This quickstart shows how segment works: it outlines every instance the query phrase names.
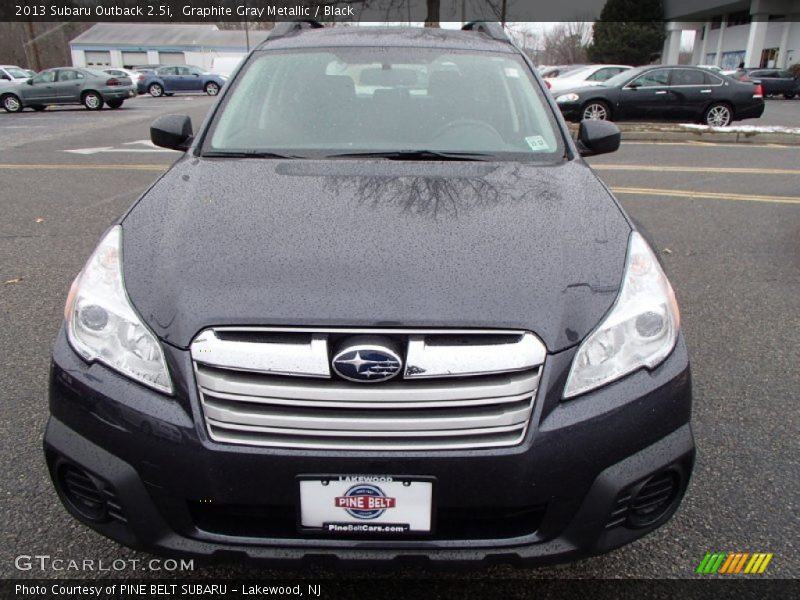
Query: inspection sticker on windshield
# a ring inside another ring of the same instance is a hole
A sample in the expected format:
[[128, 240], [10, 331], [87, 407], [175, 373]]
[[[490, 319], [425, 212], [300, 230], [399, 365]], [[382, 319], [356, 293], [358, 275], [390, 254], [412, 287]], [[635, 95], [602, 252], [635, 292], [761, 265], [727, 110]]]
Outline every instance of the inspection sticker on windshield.
[[381, 476], [340, 475], [326, 477], [300, 476], [300, 528], [315, 529], [320, 533], [341, 534], [383, 534], [426, 533], [432, 530], [432, 481], [416, 478]]
[[518, 69], [510, 67], [508, 67], [504, 69], [505, 75], [508, 77], [514, 78], [518, 78], [520, 77], [520, 73]]
[[533, 151], [549, 151], [550, 148], [545, 139], [541, 136], [529, 136], [524, 139]]

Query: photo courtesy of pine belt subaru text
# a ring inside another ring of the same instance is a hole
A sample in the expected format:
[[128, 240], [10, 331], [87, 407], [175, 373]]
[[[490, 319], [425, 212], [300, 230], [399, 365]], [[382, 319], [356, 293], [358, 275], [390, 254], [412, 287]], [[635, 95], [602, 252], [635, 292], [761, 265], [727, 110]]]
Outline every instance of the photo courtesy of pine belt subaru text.
[[153, 143], [185, 153], [106, 231], [70, 289], [52, 360], [44, 451], [55, 490], [71, 516], [123, 545], [167, 555], [287, 563], [322, 560], [391, 564], [395, 561], [538, 564], [567, 561], [611, 550], [650, 533], [671, 518], [683, 498], [694, 463], [690, 367], [675, 295], [646, 233], [639, 229], [581, 157], [616, 151], [621, 135], [613, 122], [585, 120], [572, 140], [557, 105], [533, 66], [496, 23], [470, 23], [461, 30], [394, 27], [326, 28], [314, 22], [279, 23], [222, 87], [205, 123], [196, 132], [186, 115], [160, 116], [150, 128]]

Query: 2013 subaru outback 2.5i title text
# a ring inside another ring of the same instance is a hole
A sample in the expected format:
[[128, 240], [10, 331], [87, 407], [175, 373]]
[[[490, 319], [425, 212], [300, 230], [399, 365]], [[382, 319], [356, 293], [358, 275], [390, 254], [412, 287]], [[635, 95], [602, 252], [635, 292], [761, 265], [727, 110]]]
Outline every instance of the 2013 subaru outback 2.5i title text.
[[267, 41], [252, 52], [222, 92], [197, 136], [186, 116], [162, 116], [151, 128], [154, 143], [186, 152], [107, 232], [72, 286], [53, 356], [45, 453], [56, 490], [70, 514], [122, 544], [168, 554], [292, 561], [321, 557], [380, 562], [417, 557], [435, 562], [503, 560], [523, 564], [562, 561], [603, 552], [647, 534], [671, 518], [684, 493], [693, 464], [690, 369], [675, 298], [655, 253], [581, 156], [616, 150], [620, 132], [608, 122], [584, 122], [575, 142], [533, 66], [495, 24], [470, 24], [461, 31], [395, 28], [325, 28], [309, 22], [278, 25]]

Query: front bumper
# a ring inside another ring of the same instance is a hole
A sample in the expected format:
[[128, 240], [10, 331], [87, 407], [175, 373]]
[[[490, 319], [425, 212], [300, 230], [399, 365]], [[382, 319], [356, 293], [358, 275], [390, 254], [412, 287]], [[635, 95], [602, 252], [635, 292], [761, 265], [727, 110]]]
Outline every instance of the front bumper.
[[565, 120], [572, 122], [576, 122], [580, 121], [581, 113], [581, 106], [580, 102], [571, 102], [567, 103], [559, 103], [558, 106]]
[[[126, 545], [160, 553], [198, 557], [293, 562], [336, 559], [363, 562], [421, 559], [436, 562], [537, 564], [564, 561], [604, 552], [649, 533], [672, 517], [686, 488], [694, 460], [694, 445], [690, 427], [691, 385], [687, 353], [682, 338], [670, 358], [652, 372], [640, 371], [605, 388], [564, 403], [559, 396], [575, 349], [547, 357], [530, 427], [523, 445], [493, 450], [414, 452], [300, 451], [219, 444], [210, 440], [203, 426], [188, 352], [165, 347], [177, 392], [173, 399], [134, 383], [99, 364], [87, 365], [69, 348], [62, 329], [55, 346], [50, 387], [51, 418], [44, 439], [46, 458], [55, 482], [64, 464], [81, 468], [114, 502], [113, 516], [93, 521], [80, 514], [64, 494], [61, 483], [55, 485], [69, 512], [98, 531]], [[314, 473], [430, 476], [435, 478], [435, 511], [440, 522], [452, 524], [431, 536], [412, 539], [335, 539], [296, 534], [297, 475]], [[675, 473], [676, 488], [672, 503], [650, 523], [636, 527], [618, 518], [621, 499], [654, 474]], [[489, 516], [505, 515], [481, 530], [475, 523]], [[460, 528], [455, 515], [465, 515]]]

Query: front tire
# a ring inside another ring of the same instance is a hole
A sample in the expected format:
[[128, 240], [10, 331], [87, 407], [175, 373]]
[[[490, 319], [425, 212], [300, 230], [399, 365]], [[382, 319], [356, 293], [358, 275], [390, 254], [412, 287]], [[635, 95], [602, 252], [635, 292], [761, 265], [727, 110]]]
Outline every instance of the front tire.
[[733, 119], [733, 111], [729, 105], [722, 103], [715, 103], [707, 108], [703, 116], [703, 121], [706, 125], [714, 127], [724, 127], [729, 125]]
[[610, 120], [610, 108], [605, 102], [597, 100], [586, 102], [581, 111], [581, 118], [584, 120]]
[[2, 97], [2, 103], [3, 107], [6, 112], [11, 113], [21, 112], [23, 108], [23, 105], [20, 99], [16, 95], [12, 94], [8, 94]]
[[794, 92], [788, 92], [783, 94], [785, 99], [789, 100], [793, 99], [796, 95], [796, 93]]
[[207, 82], [204, 88], [205, 93], [210, 96], [216, 96], [220, 90], [220, 86], [215, 82]]
[[160, 84], [154, 83], [148, 87], [148, 93], [153, 97], [159, 97], [163, 96], [164, 92], [164, 88]]
[[95, 92], [86, 92], [83, 97], [83, 104], [86, 109], [94, 111], [102, 109], [103, 105], [103, 100], [99, 93]]
[[107, 102], [107, 104], [110, 109], [118, 109], [122, 106], [124, 101], [122, 100], [111, 100]]

